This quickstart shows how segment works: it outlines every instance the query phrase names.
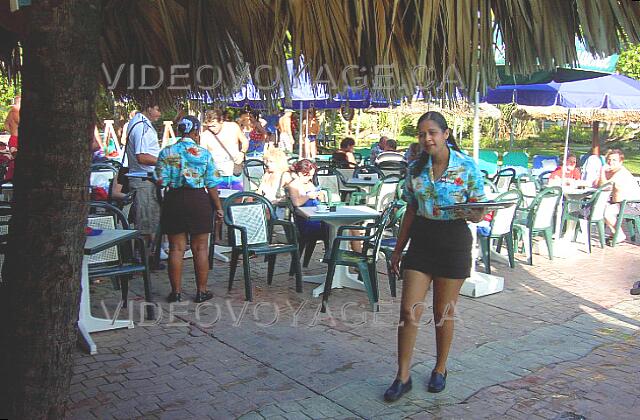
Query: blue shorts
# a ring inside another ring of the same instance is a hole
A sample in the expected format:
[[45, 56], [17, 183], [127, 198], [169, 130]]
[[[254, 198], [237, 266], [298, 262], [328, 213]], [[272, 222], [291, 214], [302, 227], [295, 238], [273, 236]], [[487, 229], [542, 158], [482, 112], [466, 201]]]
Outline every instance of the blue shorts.
[[309, 134], [308, 139], [311, 142], [315, 142], [317, 138], [317, 136], [315, 135], [310, 135]]

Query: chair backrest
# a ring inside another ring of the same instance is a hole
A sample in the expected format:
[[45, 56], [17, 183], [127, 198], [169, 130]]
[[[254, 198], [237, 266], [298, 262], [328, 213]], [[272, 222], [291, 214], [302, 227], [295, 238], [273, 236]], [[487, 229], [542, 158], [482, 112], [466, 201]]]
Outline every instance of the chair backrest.
[[498, 161], [498, 152], [491, 150], [484, 150], [480, 149], [479, 152], [478, 166], [480, 170], [484, 170], [491, 176], [495, 175], [497, 171], [498, 167], [497, 163]]
[[521, 176], [516, 180], [517, 188], [521, 192], [522, 196], [522, 203], [524, 207], [529, 207], [533, 202], [538, 192], [539, 187], [538, 183], [534, 177], [525, 176]]
[[114, 166], [108, 163], [101, 163], [91, 164], [91, 170], [89, 182], [89, 185], [93, 187], [100, 187], [105, 189], [108, 193], [111, 198], [111, 192], [112, 182], [115, 177], [117, 177], [118, 169]]
[[550, 187], [542, 190], [536, 197], [536, 198], [532, 204], [532, 208], [528, 216], [528, 227], [535, 229], [542, 229], [550, 227], [553, 227], [553, 222], [557, 207], [562, 195], [562, 191], [560, 187]]
[[538, 175], [538, 183], [541, 188], [546, 187], [549, 183], [550, 176], [553, 171], [551, 170], [547, 170], [542, 172]]
[[510, 187], [516, 176], [516, 171], [512, 168], [507, 168], [505, 169], [501, 169], [496, 175], [493, 180], [496, 187], [499, 192], [506, 192]]
[[340, 182], [339, 175], [332, 171], [325, 174], [317, 174], [316, 177], [318, 184], [320, 188], [327, 191], [329, 196], [327, 198], [329, 202], [334, 203], [341, 202], [340, 187]]
[[517, 190], [509, 190], [496, 197], [495, 201], [503, 201], [512, 202], [516, 203], [512, 206], [494, 211], [491, 223], [491, 235], [502, 235], [511, 232], [517, 209], [522, 199], [521, 193]]
[[11, 205], [7, 202], [0, 202], [0, 283], [2, 282], [2, 278], [1, 274], [4, 261], [4, 255], [6, 246], [8, 239], [8, 226], [11, 218], [12, 212]]
[[[224, 218], [225, 223], [229, 226], [229, 231], [232, 237], [232, 242], [235, 246], [268, 244], [271, 236], [271, 229], [269, 225], [269, 219], [278, 218], [271, 202], [258, 194], [247, 192], [239, 192], [228, 197], [223, 204]], [[241, 230], [237, 228], [242, 228], [246, 229], [247, 235], [247, 241], [243, 245]], [[233, 229], [232, 225], [238, 227]]]
[[389, 203], [387, 206], [378, 217], [375, 222], [375, 228], [372, 232], [373, 238], [369, 241], [364, 241], [363, 252], [367, 255], [372, 256], [377, 259], [377, 256], [380, 250], [381, 240], [385, 230], [390, 226], [390, 218], [395, 207], [394, 203]]
[[597, 189], [592, 200], [591, 210], [589, 216], [589, 221], [598, 221], [603, 220], [606, 208], [609, 202], [610, 197], [612, 193], [612, 186], [610, 183], [606, 183]]
[[[98, 229], [129, 229], [129, 224], [124, 214], [116, 207], [108, 203], [99, 201], [89, 203], [89, 216], [87, 222], [87, 226]], [[89, 265], [106, 264], [113, 263], [122, 261], [119, 249], [117, 245], [89, 256]]]
[[344, 181], [354, 178], [355, 168], [335, 168], [336, 173], [340, 174], [339, 179], [339, 189], [342, 191], [352, 191], [356, 189], [352, 187], [347, 187], [344, 183]]
[[497, 188], [493, 181], [489, 180], [488, 178], [484, 178], [484, 192], [485, 194], [496, 193], [498, 192]]
[[379, 187], [378, 192], [375, 198], [375, 208], [377, 211], [381, 211], [387, 207], [395, 201], [397, 187], [399, 183], [400, 179], [397, 175], [389, 175], [382, 179]]
[[559, 163], [559, 159], [557, 156], [543, 155], [534, 155], [532, 159], [532, 167], [531, 174], [537, 176], [546, 171], [553, 171], [558, 168]]
[[376, 164], [376, 165], [385, 176], [392, 175], [397, 175], [404, 179], [406, 175], [408, 165], [406, 161], [390, 160], [386, 161], [382, 161]]
[[245, 191], [254, 191], [258, 189], [262, 177], [265, 173], [265, 166], [263, 161], [258, 159], [248, 159], [244, 162], [243, 175], [243, 183]]
[[502, 161], [502, 167], [521, 167], [527, 169], [528, 165], [529, 156], [526, 152], [508, 151], [503, 154]]
[[377, 167], [372, 165], [369, 165], [365, 166], [360, 166], [355, 169], [353, 173], [353, 178], [357, 178], [361, 175], [377, 175], [379, 179], [385, 178], [384, 177], [384, 173]]

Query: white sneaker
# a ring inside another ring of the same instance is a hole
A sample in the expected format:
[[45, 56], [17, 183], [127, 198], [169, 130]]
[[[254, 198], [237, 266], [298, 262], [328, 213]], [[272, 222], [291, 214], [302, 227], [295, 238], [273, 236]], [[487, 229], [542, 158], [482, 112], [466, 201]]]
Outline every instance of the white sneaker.
[[184, 259], [191, 258], [193, 258], [192, 250], [190, 249], [189, 249], [184, 252]]
[[163, 249], [161, 249], [160, 252], [160, 259], [163, 260], [168, 260], [169, 257], [167, 252]]

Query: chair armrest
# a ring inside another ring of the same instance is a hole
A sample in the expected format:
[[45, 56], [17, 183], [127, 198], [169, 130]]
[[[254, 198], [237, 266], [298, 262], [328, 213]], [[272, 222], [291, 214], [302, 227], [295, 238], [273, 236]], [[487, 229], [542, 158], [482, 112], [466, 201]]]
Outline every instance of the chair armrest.
[[298, 242], [297, 233], [297, 229], [294, 223], [286, 220], [275, 219], [270, 222], [273, 226], [277, 225], [279, 226], [283, 226], [288, 241], [292, 244], [297, 244]]
[[356, 230], [365, 231], [368, 236], [371, 226], [367, 225], [346, 225], [344, 226], [340, 226], [337, 231], [337, 236], [341, 236], [345, 230]]

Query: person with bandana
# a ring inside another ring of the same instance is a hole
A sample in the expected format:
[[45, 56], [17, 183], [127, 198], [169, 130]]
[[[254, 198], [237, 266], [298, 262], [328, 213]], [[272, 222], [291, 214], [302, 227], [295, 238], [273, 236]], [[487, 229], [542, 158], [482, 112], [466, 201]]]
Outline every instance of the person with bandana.
[[213, 294], [206, 288], [209, 268], [208, 257], [209, 252], [208, 237], [212, 230], [213, 211], [212, 202], [215, 207], [216, 217], [221, 220], [223, 216], [222, 207], [216, 186], [223, 181], [208, 150], [200, 146], [200, 121], [192, 116], [186, 116], [178, 123], [178, 131], [181, 136], [175, 144], [166, 147], [160, 151], [155, 169], [156, 182], [161, 187], [167, 188], [162, 205], [161, 222], [162, 231], [168, 235], [169, 245], [169, 276], [172, 290], [168, 297], [168, 302], [178, 302], [182, 300], [182, 273], [184, 253], [189, 239], [193, 256], [197, 290], [194, 302], [199, 303], [211, 299]]

